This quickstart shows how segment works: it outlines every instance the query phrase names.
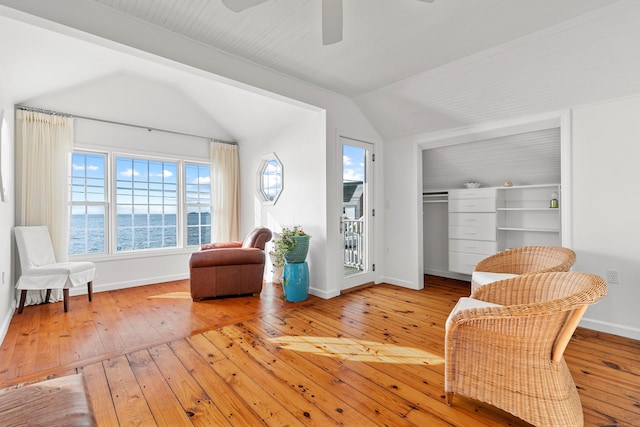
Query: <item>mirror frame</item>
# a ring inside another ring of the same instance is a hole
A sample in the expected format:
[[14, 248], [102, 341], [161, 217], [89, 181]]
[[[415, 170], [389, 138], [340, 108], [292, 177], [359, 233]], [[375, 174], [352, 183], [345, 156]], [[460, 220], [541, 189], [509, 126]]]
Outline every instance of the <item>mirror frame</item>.
[[[258, 167], [256, 176], [257, 180], [256, 190], [259, 198], [264, 205], [275, 205], [281, 194], [284, 188], [284, 176], [282, 163], [275, 153], [273, 153], [263, 156]], [[266, 181], [270, 181], [274, 176], [276, 181], [275, 186], [275, 194], [271, 194], [271, 191], [267, 191], [269, 185]], [[274, 166], [275, 161], [275, 170], [268, 173], [266, 169]]]

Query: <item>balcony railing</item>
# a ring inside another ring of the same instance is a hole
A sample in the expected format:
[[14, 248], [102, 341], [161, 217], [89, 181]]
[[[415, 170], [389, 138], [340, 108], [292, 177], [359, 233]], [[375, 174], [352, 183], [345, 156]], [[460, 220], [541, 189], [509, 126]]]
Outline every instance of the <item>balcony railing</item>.
[[344, 266], [353, 269], [364, 271], [366, 254], [365, 253], [365, 248], [364, 233], [365, 229], [364, 224], [364, 218], [355, 220], [353, 219], [343, 219], [344, 254]]

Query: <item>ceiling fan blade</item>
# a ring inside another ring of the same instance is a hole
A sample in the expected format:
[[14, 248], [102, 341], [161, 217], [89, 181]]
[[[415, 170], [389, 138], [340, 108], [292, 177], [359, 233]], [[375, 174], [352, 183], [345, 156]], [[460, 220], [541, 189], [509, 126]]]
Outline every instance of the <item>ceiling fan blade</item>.
[[235, 12], [240, 12], [246, 9], [250, 8], [266, 1], [267, 0], [221, 0], [224, 5], [229, 9]]
[[433, 3], [435, 1], [433, 0], [417, 0], [420, 1], [429, 3]]
[[322, 0], [322, 31], [323, 45], [333, 44], [342, 40], [343, 26], [343, 0]]

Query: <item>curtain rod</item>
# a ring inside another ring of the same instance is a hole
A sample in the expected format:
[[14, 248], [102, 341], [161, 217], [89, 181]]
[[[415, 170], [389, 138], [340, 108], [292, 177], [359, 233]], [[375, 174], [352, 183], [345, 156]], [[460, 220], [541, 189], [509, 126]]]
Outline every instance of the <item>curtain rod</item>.
[[96, 118], [65, 113], [33, 107], [21, 105], [15, 105], [16, 109], [60, 116], [94, 121], [111, 124], [131, 127], [145, 129], [149, 131], [156, 131], [191, 137], [206, 139], [215, 142], [233, 145], [237, 145], [237, 142], [218, 139], [210, 137], [176, 131], [168, 130], [145, 126]]

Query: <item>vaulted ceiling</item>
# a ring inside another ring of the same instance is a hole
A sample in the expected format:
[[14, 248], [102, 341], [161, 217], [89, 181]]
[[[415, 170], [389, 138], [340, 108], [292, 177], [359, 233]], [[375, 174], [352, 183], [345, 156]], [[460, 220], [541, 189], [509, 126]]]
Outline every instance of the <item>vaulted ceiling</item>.
[[[435, 0], [431, 3], [414, 0], [344, 0], [344, 40], [324, 46], [321, 39], [322, 0], [268, 0], [239, 13], [227, 9], [220, 0], [66, 0], [57, 7], [47, 0], [0, 0], [0, 4], [61, 23], [78, 22], [78, 29], [94, 35], [109, 34], [114, 42], [127, 44], [127, 37], [134, 37], [136, 48], [181, 62], [197, 68], [211, 60], [206, 52], [220, 53], [230, 61], [248, 62], [274, 75], [286, 75], [351, 98], [385, 141], [415, 140], [437, 132], [560, 110], [640, 91], [640, 25], [640, 2], [633, 0]], [[293, 105], [301, 100], [277, 82], [277, 95], [268, 101], [257, 101], [260, 92], [273, 90], [255, 79], [234, 86], [232, 73], [221, 74], [220, 82], [204, 83], [202, 79], [152, 70], [142, 54], [134, 63], [102, 48], [91, 52], [83, 42], [71, 42], [78, 50], [58, 51], [37, 40], [38, 30], [24, 30], [24, 37], [16, 37], [17, 29], [6, 29], [6, 37], [0, 37], [0, 48], [23, 58], [23, 65], [9, 61], [0, 68], [0, 75], [14, 93], [27, 95], [48, 90], [64, 89], [62, 82], [80, 81], [123, 69], [174, 82], [188, 93], [197, 94], [199, 104], [237, 139], [249, 136], [245, 113], [241, 118], [234, 111], [245, 111], [249, 94], [264, 112], [251, 115], [263, 119], [250, 132], [263, 132], [290, 119]], [[152, 39], [157, 35], [170, 35], [173, 44], [165, 46]], [[244, 83], [259, 90], [252, 94], [237, 91]], [[43, 51], [42, 55], [19, 51], [26, 41], [30, 49]], [[291, 95], [296, 99], [288, 105], [275, 101]], [[223, 107], [211, 101], [223, 97], [229, 103]], [[123, 23], [122, 38], [113, 29]], [[57, 62], [54, 52], [65, 57]], [[225, 78], [232, 85], [223, 88]], [[43, 79], [41, 69], [48, 70]]]
[[360, 95], [483, 50], [499, 45], [609, 4], [614, 0], [439, 0], [429, 3], [413, 0], [343, 0], [344, 22], [343, 41], [324, 47], [321, 36], [322, 0], [269, 0], [238, 13], [228, 10], [220, 0], [91, 0], [145, 22], [300, 79], [351, 97]]

